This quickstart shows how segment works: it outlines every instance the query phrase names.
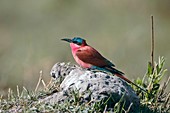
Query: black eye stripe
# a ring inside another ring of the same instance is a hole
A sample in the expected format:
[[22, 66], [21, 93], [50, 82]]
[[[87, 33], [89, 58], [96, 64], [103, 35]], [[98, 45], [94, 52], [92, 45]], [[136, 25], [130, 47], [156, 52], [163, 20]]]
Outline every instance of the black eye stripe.
[[77, 41], [73, 41], [73, 43], [77, 43]]
[[78, 45], [81, 45], [81, 43], [77, 42]]
[[81, 45], [81, 43], [77, 41], [74, 41], [72, 42], [78, 45]]

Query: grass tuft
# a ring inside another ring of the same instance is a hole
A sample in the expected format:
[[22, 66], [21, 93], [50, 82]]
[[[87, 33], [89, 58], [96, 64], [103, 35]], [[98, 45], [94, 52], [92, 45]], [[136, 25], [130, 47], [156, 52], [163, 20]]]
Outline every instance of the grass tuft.
[[[4, 98], [2, 94], [0, 97], [0, 112], [64, 112], [68, 113], [77, 112], [90, 112], [88, 113], [101, 112], [106, 113], [107, 107], [107, 102], [110, 98], [108, 100], [103, 100], [99, 102], [93, 102], [93, 100], [89, 100], [86, 104], [82, 102], [82, 97], [79, 93], [79, 91], [74, 91], [70, 92], [72, 93], [68, 99], [64, 100], [64, 103], [58, 103], [50, 104], [38, 101], [40, 100], [38, 99], [42, 99], [56, 92], [59, 92], [59, 82], [51, 80], [47, 85], [44, 81], [42, 77], [42, 72], [40, 72], [40, 77], [36, 87], [34, 91], [30, 91], [25, 88], [26, 87], [20, 88], [19, 89], [18, 85], [16, 89], [17, 91], [16, 95], [10, 88], [8, 91], [8, 97]], [[166, 89], [169, 83], [170, 80], [170, 76], [161, 87], [160, 83], [165, 74], [167, 70], [168, 69], [164, 69], [165, 60], [164, 57], [160, 57], [157, 62], [155, 62], [154, 68], [151, 68], [150, 62], [149, 64], [148, 62], [147, 72], [145, 76], [141, 79], [138, 78], [135, 82], [137, 84], [142, 87], [147, 89], [147, 93], [144, 92], [137, 88], [132, 86], [140, 98], [141, 105], [140, 106], [140, 112], [143, 113], [169, 113], [170, 111], [170, 92], [166, 92]], [[125, 111], [123, 102], [123, 97], [122, 97], [119, 102], [114, 105], [110, 111], [117, 113], [128, 113], [130, 109], [131, 105], [128, 107], [130, 108]], [[39, 85], [42, 84], [44, 87], [40, 89]]]
[[143, 79], [139, 79], [139, 77], [136, 81], [135, 79], [135, 83], [147, 89], [147, 94], [139, 90], [141, 89], [135, 89], [135, 86], [134, 88], [140, 98], [141, 102], [141, 111], [146, 112], [146, 111], [155, 112], [166, 113], [170, 112], [170, 104], [169, 100], [170, 96], [170, 92], [166, 92], [166, 89], [168, 85], [170, 79], [170, 75], [169, 77], [166, 82], [165, 80], [163, 86], [161, 86], [161, 81], [167, 71], [167, 69], [164, 69], [165, 59], [164, 57], [159, 57], [158, 62], [155, 62], [153, 69], [152, 66], [150, 62], [148, 64], [147, 71]]

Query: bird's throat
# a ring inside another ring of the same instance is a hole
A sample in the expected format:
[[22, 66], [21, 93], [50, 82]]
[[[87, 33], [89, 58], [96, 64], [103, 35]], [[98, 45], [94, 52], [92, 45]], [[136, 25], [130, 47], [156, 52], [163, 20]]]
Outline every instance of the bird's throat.
[[81, 46], [78, 45], [73, 43], [70, 43], [70, 46], [73, 52], [76, 52]]

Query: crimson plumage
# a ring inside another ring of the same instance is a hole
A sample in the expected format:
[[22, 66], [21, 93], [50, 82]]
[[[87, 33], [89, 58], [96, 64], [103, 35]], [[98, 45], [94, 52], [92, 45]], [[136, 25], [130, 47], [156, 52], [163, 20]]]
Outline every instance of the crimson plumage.
[[81, 67], [86, 68], [93, 68], [95, 67], [97, 69], [111, 72], [113, 74], [132, 84], [143, 90], [144, 89], [140, 87], [125, 77], [123, 72], [119, 71], [120, 70], [115, 69], [115, 65], [111, 62], [105, 58], [95, 49], [87, 44], [85, 40], [79, 37], [75, 37], [72, 39], [61, 39], [70, 43], [71, 51], [72, 49], [72, 54], [75, 60]]

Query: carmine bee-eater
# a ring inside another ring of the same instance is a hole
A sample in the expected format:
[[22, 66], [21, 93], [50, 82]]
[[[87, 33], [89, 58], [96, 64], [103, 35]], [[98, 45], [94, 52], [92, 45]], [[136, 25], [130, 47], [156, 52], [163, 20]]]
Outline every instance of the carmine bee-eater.
[[79, 37], [74, 37], [73, 39], [69, 39], [65, 38], [66, 39], [62, 39], [60, 40], [66, 41], [70, 43], [71, 51], [72, 49], [72, 54], [75, 60], [81, 67], [85, 68], [96, 69], [105, 71], [110, 72], [114, 75], [115, 75], [128, 82], [145, 91], [146, 90], [142, 88], [131, 81], [124, 76], [123, 77], [124, 73], [116, 69], [115, 70], [115, 65], [111, 62], [105, 58], [96, 50], [92, 47], [87, 44], [85, 40]]

